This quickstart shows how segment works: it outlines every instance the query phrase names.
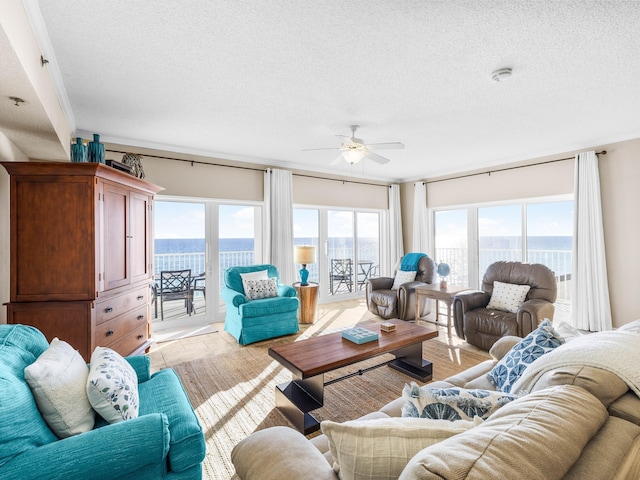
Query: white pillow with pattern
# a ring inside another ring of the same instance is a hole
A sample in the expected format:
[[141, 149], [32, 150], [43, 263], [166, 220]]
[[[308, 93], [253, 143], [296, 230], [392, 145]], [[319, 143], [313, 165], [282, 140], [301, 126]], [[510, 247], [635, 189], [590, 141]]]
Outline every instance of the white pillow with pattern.
[[245, 294], [249, 300], [268, 298], [277, 296], [277, 282], [275, 277], [264, 280], [245, 280]]
[[405, 283], [414, 281], [417, 274], [417, 271], [406, 271], [398, 270], [394, 279], [394, 284], [393, 282], [392, 290], [397, 290], [401, 285]]
[[524, 302], [531, 287], [528, 285], [521, 285], [506, 283], [495, 281], [493, 285], [493, 290], [491, 298], [486, 308], [500, 310], [515, 313]]
[[96, 412], [100, 415], [109, 423], [115, 423], [138, 417], [139, 404], [138, 395], [138, 378], [134, 369], [121, 355], [109, 348], [103, 347], [96, 347], [91, 357], [90, 368], [86, 389], [89, 401]]

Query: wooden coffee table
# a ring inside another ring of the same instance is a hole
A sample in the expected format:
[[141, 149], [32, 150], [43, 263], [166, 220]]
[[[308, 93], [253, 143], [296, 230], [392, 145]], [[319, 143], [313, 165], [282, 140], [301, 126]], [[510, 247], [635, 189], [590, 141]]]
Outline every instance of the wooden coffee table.
[[[396, 325], [396, 330], [392, 332], [380, 331], [379, 323], [357, 325], [378, 333], [378, 340], [362, 344], [357, 344], [342, 338], [341, 331], [269, 348], [269, 354], [293, 373], [293, 381], [276, 386], [276, 405], [295, 426], [305, 435], [320, 429], [319, 423], [309, 412], [323, 406], [324, 390], [325, 386], [356, 375], [360, 375], [372, 369], [386, 365], [424, 382], [432, 379], [432, 364], [422, 358], [422, 342], [439, 336], [437, 329], [395, 319], [388, 320]], [[324, 373], [387, 353], [393, 354], [395, 359], [325, 382]]]

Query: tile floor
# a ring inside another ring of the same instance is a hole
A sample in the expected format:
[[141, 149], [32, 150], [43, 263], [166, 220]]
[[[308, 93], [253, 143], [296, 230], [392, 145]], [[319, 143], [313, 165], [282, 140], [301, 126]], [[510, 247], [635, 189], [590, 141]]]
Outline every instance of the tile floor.
[[[163, 322], [154, 321], [154, 334], [162, 332], [166, 335], [173, 329], [194, 331], [203, 327], [215, 327], [218, 331], [214, 333], [190, 336], [186, 338], [155, 343], [151, 347], [150, 354], [152, 370], [155, 371], [181, 363], [230, 351], [235, 349], [242, 348], [231, 335], [225, 332], [223, 323], [207, 324], [201, 316], [184, 317], [171, 320], [167, 319]], [[368, 320], [380, 319], [369, 312], [363, 299], [357, 299], [318, 305], [316, 320], [312, 325], [299, 325], [303, 338], [318, 333], [336, 330]], [[453, 333], [452, 338], [447, 338], [446, 327], [438, 327], [440, 333], [438, 340], [453, 346], [480, 352], [483, 352], [461, 340]], [[435, 318], [433, 311], [426, 319]], [[440, 321], [446, 318], [446, 313], [440, 317]], [[434, 325], [425, 321], [426, 325]]]

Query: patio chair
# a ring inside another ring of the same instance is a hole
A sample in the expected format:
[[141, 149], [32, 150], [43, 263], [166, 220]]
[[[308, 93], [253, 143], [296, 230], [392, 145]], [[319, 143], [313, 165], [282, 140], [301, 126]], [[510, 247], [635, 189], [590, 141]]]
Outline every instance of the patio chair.
[[[353, 274], [352, 259], [331, 259], [330, 282], [330, 289], [332, 294], [335, 294], [339, 289], [341, 285], [345, 285], [350, 293], [353, 289]], [[334, 285], [336, 281], [338, 285]]]
[[156, 319], [157, 317], [157, 304], [160, 303], [161, 316], [161, 320], [164, 321], [164, 301], [184, 300], [185, 307], [188, 315], [196, 312], [193, 303], [193, 294], [191, 269], [183, 270], [161, 271], [159, 284], [155, 286], [154, 293], [156, 297]]

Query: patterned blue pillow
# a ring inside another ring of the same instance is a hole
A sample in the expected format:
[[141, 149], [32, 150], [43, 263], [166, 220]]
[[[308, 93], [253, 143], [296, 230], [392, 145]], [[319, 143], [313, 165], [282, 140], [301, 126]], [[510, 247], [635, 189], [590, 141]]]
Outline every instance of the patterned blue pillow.
[[564, 343], [564, 339], [556, 332], [549, 320], [545, 319], [539, 326], [511, 349], [494, 367], [487, 375], [490, 381], [501, 391], [509, 393], [513, 385], [520, 377], [526, 368], [538, 358], [548, 352]]
[[494, 411], [519, 397], [505, 392], [477, 389], [452, 388], [442, 389], [425, 387], [421, 388], [413, 381], [410, 385], [404, 385], [403, 396], [406, 402], [402, 409], [402, 417], [413, 417], [429, 419], [441, 419], [453, 421], [460, 420], [473, 420], [476, 416], [486, 420]]

